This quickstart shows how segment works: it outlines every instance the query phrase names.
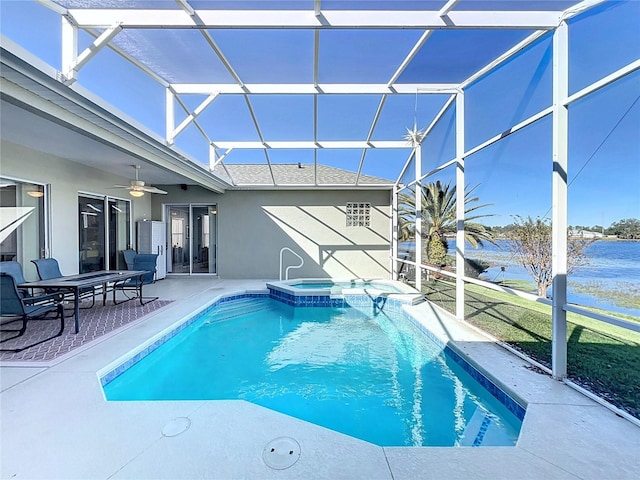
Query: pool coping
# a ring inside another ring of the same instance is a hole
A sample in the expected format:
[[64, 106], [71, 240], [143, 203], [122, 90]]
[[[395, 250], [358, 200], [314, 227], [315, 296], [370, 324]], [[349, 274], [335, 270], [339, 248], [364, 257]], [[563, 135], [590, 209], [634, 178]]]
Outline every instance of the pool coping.
[[[424, 295], [409, 285], [398, 281], [379, 279], [370, 279], [310, 278], [297, 279], [266, 282], [267, 288], [279, 298], [294, 306], [303, 306], [308, 302], [307, 297], [328, 296], [332, 298], [339, 298], [345, 295], [364, 295], [393, 298], [405, 302], [418, 303], [424, 301]], [[316, 289], [310, 288], [296, 288], [295, 284], [303, 284], [308, 285], [328, 283], [349, 284], [349, 288], [339, 285], [329, 288], [325, 287]], [[392, 292], [375, 287], [375, 284], [383, 286], [390, 286], [400, 291]], [[360, 284], [371, 283], [374, 285], [364, 287]]]

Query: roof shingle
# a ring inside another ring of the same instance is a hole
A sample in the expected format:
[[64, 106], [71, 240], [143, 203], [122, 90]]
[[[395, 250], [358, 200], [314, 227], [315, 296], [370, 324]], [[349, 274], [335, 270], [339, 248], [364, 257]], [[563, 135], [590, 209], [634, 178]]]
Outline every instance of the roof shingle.
[[[226, 169], [231, 176], [235, 186], [272, 186], [276, 185], [281, 186], [297, 186], [334, 185], [359, 187], [366, 186], [393, 186], [392, 181], [368, 175], [361, 174], [356, 185], [357, 173], [334, 167], [322, 165], [305, 164], [300, 163], [296, 164], [271, 164], [271, 173], [267, 164], [225, 164]], [[224, 167], [218, 164], [213, 173], [224, 179], [230, 179]]]

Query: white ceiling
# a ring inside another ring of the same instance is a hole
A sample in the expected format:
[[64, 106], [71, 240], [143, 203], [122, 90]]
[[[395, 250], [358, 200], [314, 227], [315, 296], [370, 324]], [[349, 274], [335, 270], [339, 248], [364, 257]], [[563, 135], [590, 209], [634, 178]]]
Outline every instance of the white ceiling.
[[102, 142], [77, 132], [3, 100], [0, 106], [0, 135], [2, 139], [39, 151], [67, 159], [92, 167], [104, 170], [106, 166], [110, 172], [126, 178], [134, 178], [133, 164], [141, 165], [140, 178], [151, 184], [171, 184], [192, 183], [174, 171], [163, 169], [151, 163], [145, 162]]

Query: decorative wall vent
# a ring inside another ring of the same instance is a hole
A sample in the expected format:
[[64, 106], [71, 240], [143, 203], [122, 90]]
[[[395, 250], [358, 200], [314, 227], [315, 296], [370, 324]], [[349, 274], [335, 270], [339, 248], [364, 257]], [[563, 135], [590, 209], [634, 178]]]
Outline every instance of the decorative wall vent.
[[346, 205], [346, 227], [370, 227], [370, 215], [371, 205], [370, 203], [354, 202], [348, 202]]

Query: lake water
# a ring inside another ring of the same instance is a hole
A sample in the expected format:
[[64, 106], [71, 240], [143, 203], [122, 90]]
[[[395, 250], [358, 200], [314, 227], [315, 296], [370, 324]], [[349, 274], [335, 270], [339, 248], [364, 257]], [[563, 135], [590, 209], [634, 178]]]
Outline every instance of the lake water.
[[[600, 308], [604, 310], [632, 315], [640, 317], [640, 309], [629, 308], [615, 303], [615, 298], [609, 298], [605, 295], [594, 296], [577, 291], [580, 287], [591, 286], [606, 291], [624, 292], [636, 297], [640, 296], [640, 241], [595, 241], [586, 251], [589, 260], [588, 265], [576, 269], [568, 278], [568, 302], [575, 304]], [[493, 265], [480, 277], [490, 281], [515, 280], [534, 281], [524, 267], [520, 266], [510, 249], [508, 240], [498, 240], [497, 245], [487, 244], [481, 248], [475, 249], [467, 243], [465, 249], [467, 258], [482, 260]], [[449, 255], [455, 255], [455, 240], [450, 240], [449, 245]]]

